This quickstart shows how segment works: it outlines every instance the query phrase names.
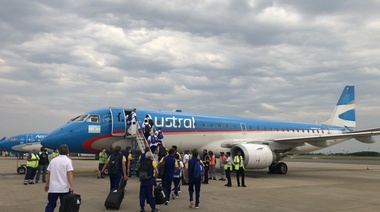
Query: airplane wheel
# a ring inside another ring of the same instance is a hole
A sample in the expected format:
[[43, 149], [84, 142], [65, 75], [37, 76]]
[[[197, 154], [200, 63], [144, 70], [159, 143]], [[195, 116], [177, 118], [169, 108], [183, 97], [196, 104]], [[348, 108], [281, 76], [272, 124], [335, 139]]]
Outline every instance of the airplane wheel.
[[108, 168], [106, 168], [103, 173], [103, 174], [108, 175]]
[[269, 171], [269, 174], [276, 174], [277, 173], [276, 170], [276, 164], [272, 164], [268, 167]]
[[280, 174], [286, 174], [288, 170], [288, 168], [286, 164], [282, 162], [281, 162], [276, 165], [277, 173]]
[[20, 174], [25, 174], [26, 172], [26, 167], [25, 166], [21, 166], [17, 168], [17, 173]]

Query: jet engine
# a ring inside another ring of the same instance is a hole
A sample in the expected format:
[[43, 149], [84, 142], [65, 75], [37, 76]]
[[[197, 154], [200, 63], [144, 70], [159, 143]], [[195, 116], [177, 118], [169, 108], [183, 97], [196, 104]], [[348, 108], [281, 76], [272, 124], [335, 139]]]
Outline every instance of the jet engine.
[[275, 153], [266, 145], [258, 144], [239, 144], [237, 145], [232, 147], [231, 150], [231, 155], [233, 159], [237, 154], [237, 152], [240, 151], [244, 159], [244, 166], [247, 168], [257, 169], [266, 168], [268, 167], [275, 162], [277, 158]]

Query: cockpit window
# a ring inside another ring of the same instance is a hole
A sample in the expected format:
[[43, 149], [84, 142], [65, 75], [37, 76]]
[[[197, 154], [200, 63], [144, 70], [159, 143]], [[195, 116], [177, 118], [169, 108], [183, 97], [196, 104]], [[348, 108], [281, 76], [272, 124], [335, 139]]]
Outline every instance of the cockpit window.
[[19, 139], [16, 137], [12, 137], [7, 140], [13, 141], [17, 141]]
[[84, 114], [79, 116], [78, 116], [70, 120], [69, 122], [82, 122], [86, 120], [86, 118], [90, 115], [88, 114]]
[[85, 120], [88, 122], [99, 122], [100, 118], [99, 119], [99, 115], [89, 115], [89, 117]]

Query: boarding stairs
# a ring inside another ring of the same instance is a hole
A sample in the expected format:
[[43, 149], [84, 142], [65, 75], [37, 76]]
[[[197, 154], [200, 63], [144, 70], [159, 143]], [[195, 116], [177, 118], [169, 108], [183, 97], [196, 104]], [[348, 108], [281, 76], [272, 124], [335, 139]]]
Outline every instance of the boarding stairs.
[[[136, 169], [138, 158], [137, 151], [137, 147], [140, 149], [141, 153], [145, 153], [145, 148], [150, 146], [149, 145], [149, 143], [145, 138], [142, 127], [141, 129], [139, 124], [133, 125], [132, 125], [128, 131], [129, 135], [125, 138], [132, 139], [132, 152], [133, 158], [131, 166], [132, 170], [132, 174], [136, 175]], [[158, 165], [158, 155], [153, 153], [149, 148], [149, 152], [153, 155], [153, 158], [156, 162]]]

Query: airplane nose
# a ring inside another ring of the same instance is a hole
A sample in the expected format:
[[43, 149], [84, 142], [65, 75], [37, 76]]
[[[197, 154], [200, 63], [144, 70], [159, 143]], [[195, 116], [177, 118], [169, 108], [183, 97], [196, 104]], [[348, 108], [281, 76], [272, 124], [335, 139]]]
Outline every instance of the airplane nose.
[[62, 144], [67, 143], [68, 137], [68, 133], [63, 132], [63, 130], [61, 129], [54, 131], [53, 132], [48, 134], [41, 142], [42, 146], [44, 146], [51, 149], [57, 148]]

